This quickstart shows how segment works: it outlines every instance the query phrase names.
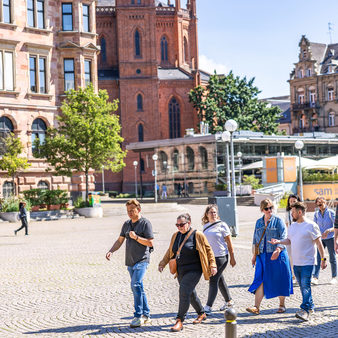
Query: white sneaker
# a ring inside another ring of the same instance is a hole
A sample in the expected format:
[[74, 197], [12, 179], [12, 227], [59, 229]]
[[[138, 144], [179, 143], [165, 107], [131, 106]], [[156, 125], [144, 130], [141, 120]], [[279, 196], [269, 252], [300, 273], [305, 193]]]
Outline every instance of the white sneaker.
[[210, 315], [211, 315], [212, 311], [212, 308], [210, 306], [206, 305], [205, 307], [204, 305], [204, 311], [207, 316]]
[[319, 284], [319, 280], [317, 278], [313, 277], [311, 281], [312, 284], [314, 285], [318, 285]]
[[225, 311], [225, 310], [234, 306], [234, 302], [235, 301], [231, 300], [227, 302], [220, 308], [220, 311]]
[[148, 317], [144, 315], [142, 315], [142, 324], [151, 324], [151, 320], [150, 316]]
[[295, 316], [300, 319], [304, 321], [308, 321], [309, 319], [309, 313], [306, 311], [302, 309], [296, 313]]
[[130, 327], [133, 328], [140, 327], [144, 322], [143, 318], [139, 317], [134, 317], [130, 324]]
[[333, 277], [329, 283], [332, 285], [334, 285], [338, 283], [337, 279], [334, 277], [334, 279]]

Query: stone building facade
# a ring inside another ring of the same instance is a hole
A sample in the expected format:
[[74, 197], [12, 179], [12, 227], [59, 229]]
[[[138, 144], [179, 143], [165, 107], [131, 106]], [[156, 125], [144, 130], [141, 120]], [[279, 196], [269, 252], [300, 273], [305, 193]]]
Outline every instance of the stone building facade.
[[[197, 85], [207, 81], [209, 75], [199, 70], [198, 63], [196, 0], [181, 1], [133, 0], [98, 0], [96, 15], [98, 40], [101, 50], [98, 60], [99, 87], [108, 91], [111, 100], [120, 99], [119, 112], [125, 146], [130, 143], [179, 138], [184, 136], [186, 129], [197, 127], [198, 123], [197, 115], [188, 99], [188, 92]], [[114, 174], [106, 170], [104, 179], [106, 190], [133, 191], [134, 187], [134, 161], [138, 162], [138, 177], [146, 182], [152, 182], [153, 161], [150, 159], [154, 152], [143, 149], [140, 153], [128, 152], [126, 159], [126, 167], [119, 173]], [[97, 173], [96, 178], [96, 189], [102, 189], [102, 173]]]
[[303, 35], [299, 44], [300, 51], [299, 58], [290, 76], [290, 91], [292, 115], [292, 130], [293, 134], [314, 133], [319, 132], [338, 133], [338, 44], [324, 44], [311, 42]]
[[[97, 56], [99, 49], [96, 45], [96, 2], [92, 0], [57, 1], [37, 0], [1, 0], [0, 5], [0, 136], [4, 137], [10, 132], [14, 133], [21, 141], [24, 146], [24, 155], [28, 157], [31, 167], [24, 172], [20, 172], [16, 182], [19, 192], [32, 188], [65, 189], [72, 191], [83, 191], [85, 187], [83, 174], [76, 174], [71, 178], [54, 176], [52, 172], [45, 173], [46, 163], [34, 157], [32, 149], [34, 139], [38, 138], [43, 141], [46, 128], [55, 124], [55, 117], [59, 113], [65, 90], [72, 88], [76, 89], [91, 81], [97, 90]], [[7, 196], [13, 189], [13, 184], [4, 172], [0, 172], [0, 195]], [[94, 186], [94, 177], [91, 176], [91, 190]]]

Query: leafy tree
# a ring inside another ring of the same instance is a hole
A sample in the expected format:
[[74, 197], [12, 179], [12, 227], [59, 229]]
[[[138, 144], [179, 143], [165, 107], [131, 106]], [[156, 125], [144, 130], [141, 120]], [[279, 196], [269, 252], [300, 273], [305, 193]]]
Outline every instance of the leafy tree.
[[[108, 102], [108, 95], [106, 91], [101, 90], [96, 94], [92, 85], [87, 86], [89, 87], [68, 91], [61, 108], [61, 114], [57, 117], [58, 123], [58, 128], [48, 128], [44, 143], [40, 145], [37, 139], [35, 143], [37, 156], [46, 158], [47, 161], [53, 168], [58, 175], [72, 176], [74, 171], [80, 172], [84, 172], [86, 181], [86, 203], [88, 200], [88, 174], [90, 169], [101, 170], [103, 165], [114, 172], [120, 171], [125, 165], [123, 160], [127, 153], [121, 149], [121, 144], [123, 139], [120, 135], [121, 127], [119, 123], [119, 117], [114, 113], [118, 107], [118, 101]], [[46, 170], [53, 170], [49, 168]]]
[[258, 100], [259, 89], [253, 85], [254, 78], [247, 80], [246, 77], [242, 78], [235, 76], [231, 71], [227, 76], [212, 75], [206, 87], [198, 86], [190, 91], [189, 98], [197, 112], [200, 119], [206, 121], [209, 125], [209, 129], [213, 134], [218, 131], [222, 131], [225, 123], [229, 119], [235, 119], [240, 130], [248, 130], [264, 132], [266, 134], [270, 134], [277, 133], [278, 121], [281, 111], [279, 107], [269, 107], [268, 103]]
[[23, 153], [23, 146], [20, 139], [15, 137], [14, 133], [11, 133], [0, 141], [3, 144], [2, 151], [5, 155], [0, 156], [0, 169], [7, 172], [8, 176], [12, 178], [13, 182], [14, 190], [16, 196], [17, 194], [17, 184], [15, 184], [15, 178], [20, 170], [24, 170], [31, 166], [26, 157], [19, 156]]

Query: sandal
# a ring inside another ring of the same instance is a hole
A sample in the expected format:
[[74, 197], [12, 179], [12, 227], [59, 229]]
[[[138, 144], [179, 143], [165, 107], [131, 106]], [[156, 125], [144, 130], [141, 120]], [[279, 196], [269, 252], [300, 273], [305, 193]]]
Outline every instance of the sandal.
[[283, 306], [280, 305], [276, 313], [282, 313], [286, 312], [286, 308], [287, 307]]
[[258, 308], [255, 306], [251, 307], [246, 308], [246, 311], [253, 314], [258, 315], [259, 315], [260, 311], [259, 308]]

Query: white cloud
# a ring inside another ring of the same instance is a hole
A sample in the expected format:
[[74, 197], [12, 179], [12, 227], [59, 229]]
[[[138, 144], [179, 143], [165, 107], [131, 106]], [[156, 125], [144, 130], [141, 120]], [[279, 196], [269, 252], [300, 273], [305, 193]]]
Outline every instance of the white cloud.
[[227, 66], [223, 64], [219, 63], [218, 63], [212, 59], [207, 57], [206, 55], [200, 55], [199, 58], [199, 68], [212, 74], [214, 73], [214, 70], [216, 70], [217, 74], [225, 74], [229, 73], [229, 70]]

